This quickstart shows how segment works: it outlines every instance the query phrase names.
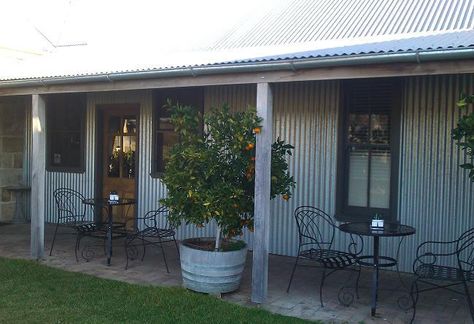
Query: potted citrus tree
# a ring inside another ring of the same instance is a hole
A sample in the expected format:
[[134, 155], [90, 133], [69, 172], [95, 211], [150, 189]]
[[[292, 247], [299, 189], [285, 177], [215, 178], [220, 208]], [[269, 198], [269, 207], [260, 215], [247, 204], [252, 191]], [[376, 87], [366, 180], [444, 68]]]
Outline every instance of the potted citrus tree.
[[[216, 236], [211, 238], [193, 238], [184, 240], [180, 246], [180, 255], [184, 286], [192, 290], [208, 293], [223, 293], [235, 290], [239, 287], [241, 276], [245, 263], [247, 251], [246, 242], [235, 238], [242, 235], [245, 228], [253, 231], [254, 186], [255, 174], [255, 141], [261, 129], [260, 121], [255, 109], [249, 109], [243, 112], [231, 113], [225, 104], [221, 109], [214, 109], [203, 117], [192, 107], [169, 103], [168, 108], [171, 112], [171, 121], [179, 137], [179, 141], [171, 150], [162, 181], [167, 186], [168, 196], [160, 202], [170, 209], [169, 221], [176, 226], [184, 223], [202, 227], [212, 222], [216, 224]], [[272, 146], [272, 182], [271, 199], [280, 196], [287, 201], [291, 196], [291, 190], [296, 185], [288, 170], [287, 158], [294, 147], [278, 139]]]

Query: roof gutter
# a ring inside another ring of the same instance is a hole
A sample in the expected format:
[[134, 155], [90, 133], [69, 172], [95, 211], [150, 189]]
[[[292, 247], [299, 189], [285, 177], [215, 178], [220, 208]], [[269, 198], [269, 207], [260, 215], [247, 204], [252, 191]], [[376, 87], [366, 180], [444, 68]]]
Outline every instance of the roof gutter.
[[37, 87], [64, 84], [73, 84], [89, 82], [109, 82], [125, 80], [148, 79], [174, 77], [197, 77], [201, 75], [209, 75], [252, 72], [285, 71], [294, 71], [311, 68], [390, 63], [419, 63], [433, 61], [474, 59], [474, 48], [459, 49], [429, 50], [409, 52], [381, 53], [323, 57], [300, 59], [263, 60], [258, 62], [226, 63], [221, 64], [162, 69], [145, 71], [108, 73], [93, 75], [73, 76], [51, 77], [47, 78], [23, 79], [4, 81], [0, 81], [0, 88], [15, 87]]

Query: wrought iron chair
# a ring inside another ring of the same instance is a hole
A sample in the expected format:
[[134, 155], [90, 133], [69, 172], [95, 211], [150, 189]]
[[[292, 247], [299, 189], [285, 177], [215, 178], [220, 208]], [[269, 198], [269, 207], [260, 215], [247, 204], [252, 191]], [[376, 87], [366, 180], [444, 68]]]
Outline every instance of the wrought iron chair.
[[[420, 293], [437, 289], [445, 289], [458, 294], [465, 295], [473, 322], [474, 322], [474, 309], [472, 299], [469, 290], [468, 283], [474, 281], [474, 227], [465, 232], [457, 239], [453, 241], [427, 241], [422, 243], [417, 247], [416, 256], [413, 266], [413, 270], [415, 278], [412, 284], [410, 294], [413, 304], [412, 323], [416, 314], [416, 307]], [[429, 286], [426, 288], [420, 289], [419, 282]], [[462, 284], [462, 290], [451, 289]]]
[[84, 196], [80, 193], [74, 190], [67, 188], [60, 188], [55, 190], [53, 194], [58, 210], [58, 215], [49, 255], [50, 255], [51, 257], [59, 227], [66, 227], [72, 229], [71, 233], [63, 233], [66, 234], [77, 235], [77, 226], [88, 224], [93, 224], [93, 222], [87, 220], [87, 216], [92, 215], [93, 218], [94, 212], [92, 206], [87, 206], [83, 204]]
[[[323, 268], [323, 272], [320, 284], [320, 303], [323, 308], [323, 288], [325, 280], [333, 273], [338, 270], [350, 270], [358, 273], [355, 287], [357, 298], [359, 298], [358, 290], [361, 268], [357, 261], [357, 256], [362, 252], [363, 246], [363, 241], [361, 237], [357, 235], [351, 235], [351, 241], [347, 252], [333, 249], [336, 226], [335, 221], [325, 212], [317, 208], [309, 206], [300, 206], [294, 212], [299, 234], [299, 241], [298, 252], [288, 285], [287, 292], [289, 292], [292, 283], [296, 268], [300, 259], [313, 261], [317, 263], [319, 267]], [[341, 303], [347, 306], [353, 302], [354, 298], [353, 294], [345, 293], [346, 284], [339, 291], [338, 298]], [[352, 273], [348, 280], [348, 283], [352, 279]], [[356, 241], [355, 237], [358, 237]]]
[[[163, 245], [163, 243], [174, 242], [179, 256], [179, 248], [175, 237], [176, 233], [175, 228], [169, 224], [167, 217], [169, 213], [167, 207], [160, 207], [159, 209], [147, 212], [143, 217], [137, 217], [135, 229], [127, 234], [125, 241], [125, 250], [127, 259], [125, 269], [128, 269], [129, 259], [134, 259], [138, 257], [138, 249], [136, 243], [138, 240], [143, 249], [143, 253], [141, 259], [142, 262], [146, 253], [146, 247], [150, 245], [160, 246], [167, 272], [169, 274], [169, 269]], [[160, 218], [164, 226], [160, 228]]]

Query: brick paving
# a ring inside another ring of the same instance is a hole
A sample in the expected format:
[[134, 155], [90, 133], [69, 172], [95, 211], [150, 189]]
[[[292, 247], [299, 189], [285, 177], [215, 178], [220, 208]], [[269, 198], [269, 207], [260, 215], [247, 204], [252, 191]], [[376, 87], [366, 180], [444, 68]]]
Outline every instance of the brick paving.
[[[340, 271], [327, 279], [323, 296], [325, 307], [320, 307], [319, 292], [319, 284], [322, 270], [310, 267], [298, 267], [290, 293], [285, 293], [294, 260], [294, 258], [271, 255], [269, 263], [269, 288], [267, 301], [262, 305], [258, 306], [250, 302], [251, 288], [251, 256], [250, 252], [241, 287], [237, 292], [223, 295], [223, 299], [236, 304], [252, 307], [261, 307], [275, 313], [312, 320], [321, 320], [328, 323], [408, 323], [411, 317], [411, 310], [406, 311], [398, 307], [398, 299], [405, 294], [400, 290], [400, 281], [395, 272], [381, 271], [381, 276], [378, 313], [374, 318], [370, 316], [370, 288], [371, 273], [369, 269], [363, 269], [360, 286], [360, 298], [347, 308], [338, 302], [338, 290], [349, 276], [348, 272]], [[166, 271], [160, 250], [150, 248], [144, 261], [136, 260], [129, 265], [129, 269], [125, 270], [125, 259], [122, 241], [115, 241], [114, 246], [114, 254], [111, 267], [107, 266], [102, 247], [96, 246], [96, 257], [89, 262], [81, 259], [77, 263], [74, 256], [74, 237], [69, 235], [59, 236], [52, 256], [48, 255], [54, 226], [46, 226], [46, 257], [40, 262], [46, 265], [70, 271], [85, 273], [99, 277], [146, 285], [167, 286], [181, 286], [179, 259], [173, 244], [165, 248], [170, 270], [169, 275]], [[463, 296], [441, 290], [421, 295], [417, 310], [416, 323], [471, 323], [468, 309]], [[29, 224], [0, 226], [0, 256], [29, 259]], [[403, 281], [409, 284], [411, 277], [407, 274], [402, 274]], [[98, 242], [88, 239], [93, 244]]]

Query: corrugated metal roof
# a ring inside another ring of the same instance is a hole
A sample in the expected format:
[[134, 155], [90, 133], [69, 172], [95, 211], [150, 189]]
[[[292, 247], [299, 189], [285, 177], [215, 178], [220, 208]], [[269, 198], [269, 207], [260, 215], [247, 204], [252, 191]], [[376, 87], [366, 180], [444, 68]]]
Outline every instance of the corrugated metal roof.
[[465, 30], [474, 28], [474, 0], [291, 0], [288, 5], [278, 7], [258, 21], [250, 20], [218, 41], [212, 48], [216, 49], [242, 48], [336, 40], [345, 40], [372, 37], [425, 33], [434, 33]]
[[208, 49], [203, 51], [183, 52], [147, 50], [145, 43], [143, 48], [125, 47], [120, 50], [95, 49], [86, 47], [61, 49], [38, 59], [30, 60], [17, 67], [0, 71], [0, 83], [9, 83], [13, 80], [90, 76], [116, 74], [131, 72], [147, 72], [197, 67], [204, 68], [227, 64], [260, 63], [267, 61], [296, 60], [300, 59], [351, 56], [378, 53], [385, 54], [431, 50], [451, 50], [474, 47], [474, 0], [279, 0], [279, 5], [268, 12], [258, 12]]
[[434, 35], [416, 37], [379, 42], [337, 47], [295, 52], [289, 52], [267, 56], [255, 57], [240, 61], [241, 63], [252, 62], [258, 62], [301, 59], [324, 57], [329, 57], [370, 54], [378, 53], [383, 54], [391, 53], [410, 52], [433, 50], [452, 49], [474, 48], [474, 30], [468, 30], [470, 31], [453, 32]]

